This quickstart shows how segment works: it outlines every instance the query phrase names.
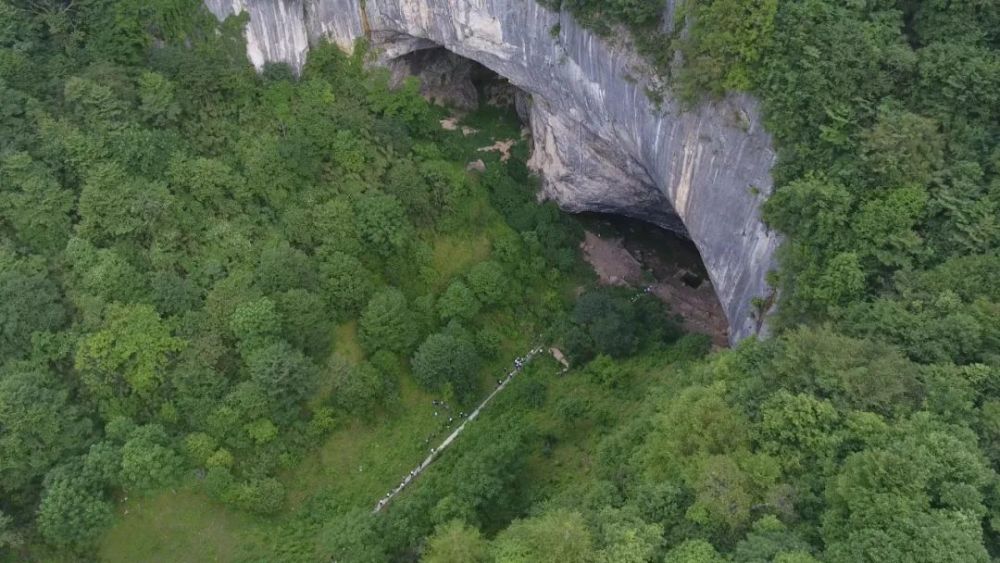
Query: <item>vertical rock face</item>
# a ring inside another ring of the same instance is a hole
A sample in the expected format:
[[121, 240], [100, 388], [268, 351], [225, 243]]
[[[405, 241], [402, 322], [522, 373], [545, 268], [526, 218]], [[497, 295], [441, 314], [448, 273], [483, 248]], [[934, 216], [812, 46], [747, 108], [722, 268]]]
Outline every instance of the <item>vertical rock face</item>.
[[685, 233], [696, 243], [730, 323], [730, 338], [735, 342], [761, 330], [752, 299], [770, 294], [764, 277], [774, 265], [774, 252], [780, 240], [760, 222], [759, 207], [772, 188], [770, 171], [775, 158], [770, 137], [763, 128], [756, 101], [739, 94], [686, 111], [670, 97], [657, 104], [649, 99], [641, 62], [627, 46], [612, 45], [579, 26], [568, 14], [550, 11], [533, 0], [204, 0], [219, 18], [245, 9], [251, 17], [247, 30], [248, 56], [259, 67], [269, 61], [282, 61], [301, 68], [309, 44], [328, 39], [348, 50], [358, 38], [368, 37], [384, 65], [415, 51], [438, 46], [482, 64], [531, 95], [531, 123], [536, 147], [530, 163], [543, 176], [544, 194], [571, 212], [587, 210], [617, 213], [648, 220]]

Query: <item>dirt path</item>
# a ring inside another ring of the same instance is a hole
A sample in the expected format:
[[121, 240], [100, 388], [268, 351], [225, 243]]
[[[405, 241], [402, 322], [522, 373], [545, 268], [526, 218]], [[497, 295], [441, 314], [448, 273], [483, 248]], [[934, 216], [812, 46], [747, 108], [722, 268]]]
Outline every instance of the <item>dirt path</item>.
[[498, 385], [468, 416], [461, 424], [436, 447], [432, 447], [429, 455], [394, 488], [382, 498], [378, 502], [374, 508], [372, 513], [378, 513], [386, 506], [434, 462], [438, 455], [453, 443], [469, 423], [476, 419], [480, 413], [512, 380], [531, 360], [543, 351], [543, 347], [536, 347], [528, 352], [524, 357], [515, 359], [514, 367]]

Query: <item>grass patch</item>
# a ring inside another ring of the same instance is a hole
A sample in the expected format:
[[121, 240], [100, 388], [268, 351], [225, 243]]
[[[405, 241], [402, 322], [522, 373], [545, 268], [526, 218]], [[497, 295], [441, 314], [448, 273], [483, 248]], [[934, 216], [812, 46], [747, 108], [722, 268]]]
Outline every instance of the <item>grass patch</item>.
[[435, 396], [417, 387], [410, 376], [405, 376], [400, 383], [400, 401], [388, 412], [375, 414], [371, 417], [374, 421], [354, 420], [346, 427], [333, 433], [322, 446], [310, 454], [294, 469], [282, 477], [288, 489], [289, 506], [297, 506], [306, 499], [322, 491], [332, 493], [342, 506], [359, 507], [370, 507], [404, 475], [425, 457], [427, 450], [424, 441], [436, 428], [439, 420], [434, 417], [430, 402]]
[[354, 364], [358, 364], [364, 360], [364, 353], [361, 347], [358, 337], [358, 320], [351, 320], [351, 321], [338, 325], [334, 328], [333, 335], [333, 352]]
[[433, 242], [433, 269], [437, 276], [432, 285], [439, 290], [443, 289], [454, 277], [464, 273], [475, 264], [485, 260], [489, 257], [491, 250], [490, 238], [485, 234], [462, 233], [458, 234], [439, 235]]
[[155, 496], [142, 498], [130, 497], [119, 505], [118, 515], [121, 519], [104, 537], [99, 550], [100, 561], [129, 563], [142, 561], [175, 562], [207, 561], [222, 562], [242, 560], [261, 549], [255, 534], [267, 522], [227, 508], [188, 488], [179, 488], [175, 491], [165, 491]]

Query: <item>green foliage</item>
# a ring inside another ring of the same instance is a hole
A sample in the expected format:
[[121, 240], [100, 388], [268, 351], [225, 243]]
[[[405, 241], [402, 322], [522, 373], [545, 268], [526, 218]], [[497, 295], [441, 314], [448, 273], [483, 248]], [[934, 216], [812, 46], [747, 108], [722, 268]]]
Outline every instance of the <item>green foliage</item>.
[[500, 264], [492, 260], [475, 265], [470, 271], [467, 277], [469, 285], [478, 300], [485, 305], [495, 305], [501, 302], [509, 293], [507, 282], [507, 275]]
[[24, 544], [24, 539], [21, 533], [13, 527], [14, 522], [12, 518], [6, 514], [0, 512], [0, 549], [13, 550], [20, 548]]
[[0, 184], [4, 188], [0, 196], [0, 215], [22, 244], [38, 252], [49, 253], [58, 251], [65, 245], [70, 235], [71, 223], [70, 213], [74, 205], [74, 197], [72, 192], [61, 187], [52, 173], [43, 163], [33, 160], [28, 153], [21, 152], [5, 157], [0, 164]]
[[336, 404], [349, 411], [364, 411], [385, 401], [393, 388], [393, 383], [388, 374], [378, 367], [368, 362], [352, 365], [336, 356], [332, 356], [328, 364], [328, 371], [332, 380], [333, 390], [333, 397]]
[[479, 530], [470, 527], [460, 520], [452, 520], [446, 524], [439, 526], [428, 540], [428, 545], [420, 561], [426, 563], [485, 563], [492, 560], [489, 555], [487, 542], [481, 537]]
[[585, 293], [578, 298], [572, 312], [571, 321], [563, 337], [566, 351], [573, 363], [586, 362], [596, 354], [622, 358], [635, 352], [645, 345], [662, 343], [677, 336], [677, 330], [658, 299], [645, 295], [632, 299], [629, 293], [615, 288], [599, 288]]
[[421, 385], [430, 390], [437, 390], [448, 384], [461, 401], [468, 399], [475, 390], [480, 361], [473, 345], [466, 339], [446, 333], [437, 333], [429, 336], [419, 347], [411, 360], [414, 376]]
[[[1000, 555], [996, 464], [1000, 458], [1000, 259], [998, 155], [1000, 11], [993, 2], [884, 2], [688, 0], [664, 23], [662, 0], [554, 1], [606, 36], [630, 28], [634, 45], [686, 100], [736, 89], [756, 94], [779, 153], [765, 219], [788, 240], [781, 255], [775, 337], [707, 357], [709, 340], [691, 335], [659, 351], [679, 333], [657, 300], [611, 289], [586, 291], [572, 303], [580, 228], [551, 204], [536, 204], [537, 184], [517, 158], [471, 178], [464, 172], [471, 141], [441, 130], [415, 79], [389, 90], [387, 74], [364, 71], [364, 47], [349, 59], [333, 46], [314, 46], [300, 78], [286, 65], [270, 65], [258, 76], [246, 61], [242, 17], [219, 25], [197, 0], [103, 1], [25, 4], [0, 0], [0, 492], [0, 549], [18, 545], [28, 558], [94, 559], [93, 544], [112, 519], [111, 495], [174, 486], [192, 465], [206, 470], [197, 486], [219, 502], [258, 514], [276, 514], [310, 496], [301, 511], [253, 521], [253, 534], [240, 533], [259, 559], [486, 561], [987, 561]], [[406, 409], [427, 396], [408, 385], [405, 356], [419, 385], [471, 403], [480, 387], [479, 354], [500, 361], [543, 326], [585, 375], [548, 379], [543, 368], [519, 378], [406, 493], [373, 517], [369, 497], [399, 457], [354, 479], [354, 453], [369, 445], [335, 442], [335, 479], [316, 495], [287, 469], [346, 416], [353, 436], [391, 436], [393, 448], [409, 452], [395, 421], [422, 426]], [[430, 270], [452, 259], [449, 242], [465, 253], [440, 276]], [[38, 540], [67, 553], [33, 552]], [[735, 114], [734, 127], [758, 126]], [[380, 408], [398, 397], [401, 409]]]
[[147, 305], [128, 305], [112, 304], [108, 309], [101, 329], [82, 340], [76, 354], [75, 365], [89, 393], [99, 400], [107, 415], [133, 413], [144, 407], [148, 407], [150, 399], [162, 383], [172, 355], [182, 349], [184, 341], [173, 336], [153, 308]]
[[504, 562], [520, 562], [527, 563], [553, 561], [575, 561], [584, 562], [592, 560], [592, 539], [581, 514], [563, 511], [554, 511], [535, 518], [516, 521], [503, 531], [492, 544], [494, 560]]
[[690, 19], [691, 25], [687, 35], [679, 43], [686, 60], [680, 79], [689, 97], [704, 91], [720, 94], [728, 90], [750, 90], [756, 65], [760, 62], [768, 48], [775, 31], [774, 19], [778, 9], [778, 0], [685, 0], [678, 13]]
[[28, 492], [29, 488], [58, 463], [78, 451], [91, 435], [91, 424], [80, 407], [71, 401], [71, 390], [51, 372], [43, 368], [13, 365], [0, 374], [0, 488], [6, 497], [17, 497]]
[[711, 544], [703, 540], [688, 540], [668, 552], [664, 560], [667, 563], [720, 563], [725, 560], [716, 550]]
[[104, 528], [112, 522], [112, 512], [110, 503], [104, 499], [100, 491], [96, 491], [75, 479], [65, 477], [54, 481], [47, 486], [38, 510], [38, 530], [47, 541], [56, 546], [77, 548], [92, 545]]
[[733, 559], [740, 562], [769, 561], [773, 560], [788, 563], [809, 563], [817, 561], [810, 554], [812, 547], [776, 517], [768, 514], [755, 522], [752, 531], [736, 547], [733, 553]]
[[314, 266], [307, 255], [299, 249], [292, 247], [286, 240], [275, 240], [268, 243], [261, 252], [256, 271], [256, 281], [261, 290], [267, 293], [276, 293], [301, 288], [312, 289], [315, 285], [315, 279]]
[[334, 252], [331, 256], [323, 261], [320, 266], [321, 279], [331, 308], [339, 314], [345, 317], [357, 314], [368, 300], [374, 290], [374, 276], [355, 258], [341, 252]]
[[[0, 388], [0, 471], [4, 513], [14, 517], [13, 529], [92, 559], [92, 542], [110, 518], [109, 496], [115, 488], [149, 492], [175, 485], [190, 465], [206, 469], [203, 489], [222, 504], [270, 515], [284, 508], [284, 484], [274, 477], [325, 436], [342, 416], [366, 418], [399, 396], [409, 372], [402, 359], [437, 326], [438, 314], [431, 305], [439, 288], [425, 275], [442, 232], [464, 245], [472, 233], [510, 231], [488, 208], [485, 189], [467, 178], [458, 134], [445, 134], [414, 80], [392, 91], [385, 73], [368, 73], [360, 56], [347, 58], [334, 46], [316, 46], [300, 78], [286, 65], [270, 65], [258, 76], [246, 60], [242, 16], [220, 23], [196, 0], [112, 1], [25, 6], [0, 1], [0, 285]], [[421, 356], [434, 384], [470, 400], [477, 387], [479, 359], [470, 335], [481, 333], [483, 350], [496, 356], [510, 338], [479, 323], [480, 297], [485, 305], [505, 304], [509, 287], [499, 265], [487, 261], [459, 283], [476, 285], [443, 298], [444, 317], [464, 319], [475, 331], [448, 329], [456, 350]], [[522, 164], [491, 167], [531, 198]], [[351, 354], [350, 368], [330, 358], [333, 349]], [[478, 252], [452, 275], [487, 257]], [[90, 426], [106, 420], [104, 441]], [[63, 479], [71, 469], [86, 475], [80, 480]]]
[[260, 478], [251, 480], [236, 485], [226, 492], [226, 497], [228, 501], [247, 511], [260, 514], [272, 514], [278, 511], [283, 505], [285, 493], [284, 486], [277, 480], [273, 478]]
[[402, 292], [395, 289], [389, 289], [375, 294], [362, 313], [359, 324], [359, 336], [362, 345], [368, 353], [383, 350], [404, 354], [410, 350], [417, 336], [417, 326], [413, 315]]
[[60, 330], [67, 319], [67, 311], [57, 286], [49, 276], [43, 260], [37, 257], [19, 257], [5, 249], [0, 249], [0, 320], [0, 351], [4, 358], [18, 358], [27, 356], [30, 351], [32, 334]]
[[437, 301], [438, 312], [442, 320], [446, 321], [454, 319], [459, 320], [469, 320], [473, 318], [479, 313], [481, 305], [472, 290], [462, 281], [454, 281], [446, 290]]
[[627, 384], [628, 374], [608, 356], [604, 355], [598, 355], [585, 366], [584, 371], [591, 380], [605, 387], [612, 388], [623, 386]]
[[175, 100], [176, 86], [160, 73], [146, 71], [140, 76], [138, 84], [140, 100], [139, 111], [147, 123], [156, 126], [166, 126], [175, 122], [179, 116], [181, 110], [179, 105]]
[[986, 482], [995, 477], [976, 450], [974, 438], [955, 433], [929, 416], [918, 415], [903, 424], [901, 430], [906, 436], [883, 448], [872, 448], [849, 457], [840, 472], [827, 489], [828, 511], [825, 516], [823, 530], [829, 558], [834, 561], [870, 561], [912, 558], [923, 561], [988, 561], [989, 557], [982, 543], [982, 530], [976, 521], [977, 515], [985, 512], [981, 490]]
[[399, 250], [408, 239], [410, 235], [406, 218], [402, 205], [395, 197], [378, 194], [366, 194], [356, 201], [354, 207], [359, 235], [368, 249], [380, 254], [386, 255]]
[[202, 432], [196, 432], [185, 437], [184, 442], [184, 451], [190, 459], [193, 464], [197, 466], [204, 466], [215, 451], [217, 446], [216, 440], [210, 436]]
[[334, 519], [326, 523], [319, 535], [320, 551], [324, 557], [333, 560], [356, 561], [360, 563], [382, 563], [388, 560], [377, 528], [376, 518], [366, 510], [361, 509], [339, 515]]
[[276, 341], [269, 344], [253, 348], [245, 353], [247, 370], [251, 381], [261, 388], [271, 403], [273, 409], [281, 416], [291, 416], [300, 401], [311, 394], [316, 383], [316, 367], [304, 354], [283, 341]]
[[157, 181], [147, 181], [128, 176], [123, 170], [113, 165], [102, 165], [89, 172], [85, 183], [80, 193], [77, 210], [80, 215], [79, 233], [95, 243], [110, 243], [128, 238], [147, 238], [160, 221], [166, 221], [172, 211], [173, 199], [166, 186]]
[[156, 489], [172, 483], [178, 478], [183, 465], [182, 457], [171, 448], [166, 431], [160, 425], [146, 425], [135, 429], [122, 447], [122, 457], [121, 462], [122, 476], [125, 486], [141, 492]]
[[233, 313], [230, 319], [230, 327], [235, 337], [240, 341], [248, 344], [252, 343], [256, 344], [262, 339], [272, 338], [278, 335], [281, 329], [281, 319], [272, 300], [267, 298], [263, 298], [248, 302], [238, 306]]

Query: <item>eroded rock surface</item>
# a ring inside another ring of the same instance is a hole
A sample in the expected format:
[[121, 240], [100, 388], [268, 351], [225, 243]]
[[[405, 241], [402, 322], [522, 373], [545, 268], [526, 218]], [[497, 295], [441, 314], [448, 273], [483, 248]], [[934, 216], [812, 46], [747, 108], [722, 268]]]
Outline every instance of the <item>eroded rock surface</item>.
[[763, 128], [755, 99], [739, 94], [686, 112], [670, 97], [657, 104], [649, 99], [642, 63], [626, 45], [612, 45], [579, 26], [569, 14], [550, 11], [532, 0], [223, 0], [221, 0], [205, 0], [219, 18], [245, 9], [251, 16], [247, 31], [248, 56], [259, 67], [268, 61], [283, 61], [300, 68], [309, 45], [327, 39], [349, 50], [358, 38], [369, 37], [381, 64], [386, 64], [415, 51], [439, 47], [483, 64], [531, 95], [530, 112], [535, 148], [530, 164], [543, 176], [544, 194], [569, 211], [598, 211], [625, 214], [686, 233], [697, 245], [730, 324], [730, 336], [733, 342], [760, 331], [751, 300], [769, 295], [765, 277], [774, 264], [774, 251], [780, 240], [760, 222], [759, 207], [772, 188], [770, 170], [775, 158], [770, 137]]

